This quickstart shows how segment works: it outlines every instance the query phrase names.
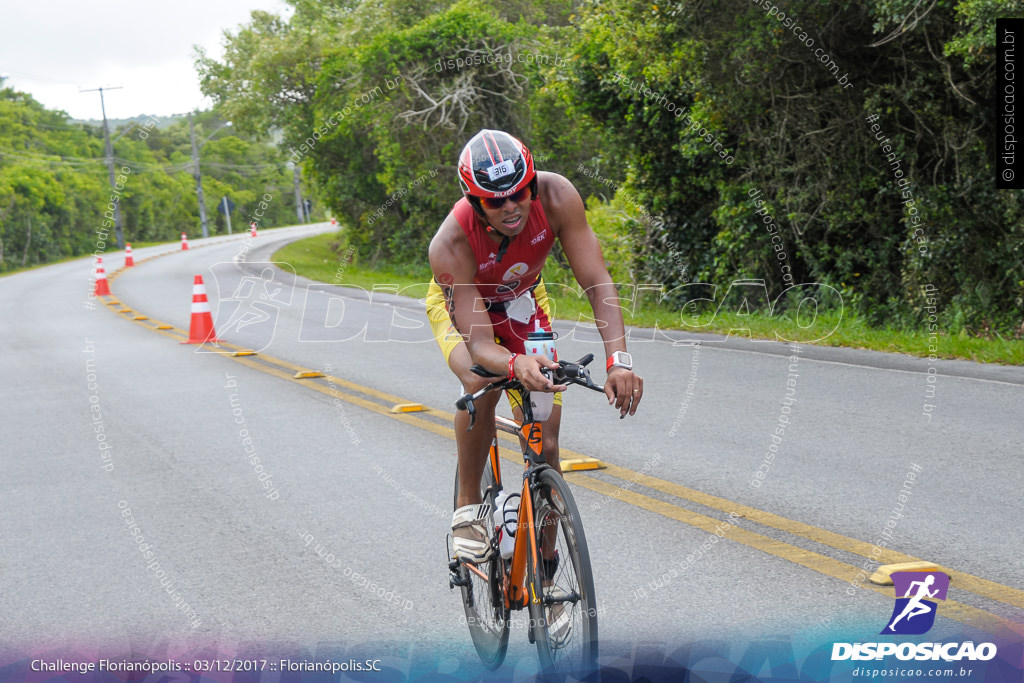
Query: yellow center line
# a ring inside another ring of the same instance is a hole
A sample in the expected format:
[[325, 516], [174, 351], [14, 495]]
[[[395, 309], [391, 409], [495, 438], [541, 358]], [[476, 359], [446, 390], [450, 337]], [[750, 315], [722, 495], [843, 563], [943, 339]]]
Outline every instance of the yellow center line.
[[[371, 396], [378, 398], [391, 404], [402, 403], [410, 403], [410, 401], [401, 397], [351, 382], [342, 378], [332, 376], [330, 378], [334, 384]], [[279, 358], [263, 355], [262, 357], [269, 362], [296, 371], [304, 371], [310, 368], [307, 366], [302, 366], [294, 364]], [[222, 344], [226, 346], [233, 346], [228, 344]]]
[[[719, 531], [727, 538], [812, 570], [846, 582], [859, 570], [855, 566], [733, 525], [725, 529], [722, 521], [631, 491], [627, 491], [595, 478], [588, 474], [576, 473], [572, 478], [572, 483], [602, 494], [613, 497], [641, 508], [700, 529], [714, 535]], [[947, 600], [942, 603], [940, 614], [993, 634], [1011, 633], [1019, 637], [1024, 631], [1021, 627], [988, 612], [953, 600]], [[892, 589], [863, 583], [862, 587], [891, 598]]]
[[[328, 396], [346, 401], [374, 412], [406, 423], [412, 426], [454, 439], [454, 431], [450, 428], [442, 426], [407, 413], [391, 413], [389, 408], [365, 399], [319, 383], [311, 383], [306, 380], [295, 379], [292, 372], [279, 369], [262, 362], [253, 360], [249, 357], [241, 357], [225, 356], [234, 361], [260, 371], [289, 381], [293, 383], [319, 392]], [[266, 361], [268, 357], [263, 356], [261, 360]], [[326, 378], [333, 381], [333, 376]]]
[[[631, 481], [726, 512], [735, 512], [739, 517], [858, 554], [857, 549], [865, 550], [865, 556], [870, 557], [871, 545], [798, 522], [613, 465], [606, 472], [620, 479]], [[730, 539], [850, 584], [861, 570], [855, 566], [803, 548], [734, 526], [725, 535]], [[575, 473], [570, 480], [575, 484], [713, 534], [722, 525], [721, 521], [611, 484], [585, 474]], [[454, 440], [455, 429], [407, 414], [391, 413], [389, 408], [365, 399], [316, 383], [303, 383], [291, 374], [244, 357], [231, 358], [240, 363], [355, 404], [375, 412]], [[942, 615], [992, 633], [1014, 631], [1015, 625], [991, 613], [954, 600], [945, 600], [943, 604]], [[949, 575], [959, 577], [957, 587], [990, 598], [967, 585], [977, 583], [997, 587], [994, 595], [1004, 595], [998, 589], [1015, 590], [987, 580], [947, 569]], [[857, 586], [891, 597], [891, 588], [860, 582]], [[500, 452], [504, 460], [515, 463], [522, 463], [521, 453], [510, 453], [507, 449]], [[518, 438], [498, 431], [497, 437], [508, 444], [519, 446]], [[560, 456], [585, 457], [568, 449], [561, 449]], [[440, 410], [430, 411], [439, 417], [454, 418], [453, 414]], [[917, 559], [898, 553], [890, 553], [890, 557]], [[264, 362], [278, 362], [274, 357], [261, 356]], [[299, 367], [288, 363], [282, 363], [291, 372]], [[361, 392], [366, 388], [346, 382], [346, 386], [354, 386]], [[328, 376], [328, 382], [340, 383], [338, 378]], [[385, 394], [389, 402], [398, 398]], [[996, 601], [1012, 603], [993, 596]]]
[[[882, 547], [880, 556], [874, 553], [874, 545], [814, 526], [741, 504], [675, 483], [654, 477], [603, 461], [606, 466], [602, 473], [629, 482], [635, 482], [649, 488], [708, 507], [728, 513], [733, 512], [748, 520], [843, 551], [869, 558], [877, 558], [878, 564], [891, 564], [905, 562], [920, 562], [920, 558]], [[949, 576], [955, 588], [962, 589], [990, 599], [1024, 609], [1024, 591], [1007, 586], [967, 573], [942, 567]], [[577, 452], [562, 448], [559, 455], [564, 458], [587, 457]], [[862, 570], [854, 567], [849, 575], [841, 578], [851, 582]], [[455, 415], [442, 411], [435, 411], [438, 415], [453, 419]]]
[[[873, 554], [874, 545], [835, 533], [615, 465], [608, 464], [605, 474], [714, 509], [840, 550], [866, 557], [877, 557], [880, 563], [920, 561], [915, 557], [884, 548], [880, 557]], [[225, 350], [223, 355], [243, 365], [361, 407], [376, 413], [453, 440], [456, 436], [453, 428], [407, 413], [392, 413], [389, 407], [338, 389], [342, 387], [391, 403], [408, 403], [407, 399], [329, 375], [323, 379], [328, 383], [296, 379], [294, 373], [308, 368], [262, 353], [258, 358], [230, 356]], [[725, 535], [729, 539], [850, 584], [860, 571], [858, 567], [733, 525]], [[569, 479], [575, 484], [713, 534], [722, 527], [722, 521], [609, 483], [586, 474], [574, 473]], [[1024, 609], [1024, 592], [974, 575], [943, 568], [958, 588], [1003, 603]], [[943, 602], [942, 615], [992, 633], [1011, 631], [1019, 637], [1023, 628], [985, 611], [951, 599]], [[134, 322], [178, 340], [183, 338], [181, 331], [173, 328], [170, 332], [156, 329], [160, 321], [148, 320]], [[859, 587], [891, 597], [891, 589], [858, 581]], [[455, 414], [432, 408], [422, 413], [451, 422]], [[498, 431], [497, 436], [502, 442], [520, 447], [518, 438]], [[521, 453], [511, 454], [506, 449], [501, 456], [511, 462], [521, 462]], [[559, 454], [564, 457], [588, 457], [562, 447]], [[222, 341], [219, 346], [227, 349], [242, 350], [240, 346]]]
[[[708, 507], [728, 513], [733, 512], [748, 520], [817, 542], [833, 548], [868, 558], [877, 558], [878, 564], [888, 564], [923, 561], [919, 558], [882, 547], [880, 556], [874, 553], [874, 545], [814, 526], [741, 504], [675, 483], [654, 477], [603, 461], [606, 466], [602, 473], [629, 482], [635, 482], [649, 488]], [[1024, 609], [1024, 591], [1020, 590], [960, 571], [942, 568], [951, 578], [955, 588], [963, 589], [983, 597]], [[569, 458], [586, 456], [567, 449], [560, 449], [560, 456]], [[845, 580], [852, 581], [861, 570], [856, 567]], [[442, 411], [435, 411], [438, 415], [453, 419], [455, 415]]]
[[[847, 552], [868, 558], [877, 557], [880, 564], [921, 561], [922, 559], [889, 549], [883, 549], [880, 555], [873, 554], [875, 545], [848, 537], [814, 526], [767, 512], [621, 467], [608, 464], [605, 473], [630, 481], [635, 481], [644, 486], [724, 512], [734, 512], [746, 519]], [[1024, 592], [986, 579], [962, 572], [943, 568], [951, 578], [955, 588], [964, 589], [981, 596], [1024, 609]], [[856, 568], [845, 580], [852, 581], [861, 570]]]

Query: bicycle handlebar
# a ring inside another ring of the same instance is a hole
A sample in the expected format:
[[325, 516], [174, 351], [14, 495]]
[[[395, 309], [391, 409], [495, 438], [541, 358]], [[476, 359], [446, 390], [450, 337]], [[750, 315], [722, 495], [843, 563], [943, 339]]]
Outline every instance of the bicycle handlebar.
[[[543, 373], [550, 376], [554, 384], [576, 384], [598, 392], [604, 392], [604, 387], [593, 382], [590, 376], [590, 372], [586, 367], [595, 357], [590, 352], [575, 362], [558, 360], [559, 368], [554, 370], [542, 369]], [[465, 394], [456, 401], [455, 405], [458, 410], [467, 410], [470, 415], [470, 425], [468, 429], [472, 429], [475, 419], [475, 401], [487, 393], [494, 390], [518, 390], [526, 394], [530, 393], [518, 379], [505, 379], [501, 381], [493, 382], [476, 392]], [[501, 377], [478, 365], [474, 365], [471, 369], [474, 373], [487, 378], [496, 378]]]
[[603, 393], [603, 387], [594, 386], [588, 371], [585, 367], [593, 360], [594, 356], [592, 353], [586, 355], [575, 363], [559, 362], [560, 367], [555, 374], [556, 381], [568, 380], [574, 383], [581, 383], [574, 380], [584, 380], [581, 384], [590, 388], [596, 388]]

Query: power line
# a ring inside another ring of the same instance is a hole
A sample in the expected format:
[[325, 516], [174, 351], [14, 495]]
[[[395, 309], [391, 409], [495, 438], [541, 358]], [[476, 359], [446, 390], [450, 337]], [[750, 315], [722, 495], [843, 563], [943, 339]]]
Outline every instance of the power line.
[[[36, 155], [8, 150], [0, 150], [0, 156], [20, 160], [58, 166], [76, 167], [92, 165], [101, 165], [105, 163], [105, 159], [75, 157], [59, 155]], [[169, 164], [152, 163], [114, 156], [114, 161], [121, 165], [130, 167], [134, 170], [161, 171], [171, 173], [186, 171], [191, 167], [191, 161], [186, 161]], [[256, 164], [233, 164], [217, 162], [204, 162], [204, 166], [223, 170], [250, 171], [260, 172], [270, 170], [283, 170], [285, 161]]]
[[[109, 183], [113, 191], [116, 187], [116, 180], [115, 175], [112, 142], [110, 136], [103, 95], [104, 88], [101, 87], [96, 89], [80, 89], [79, 93], [98, 91], [100, 95], [101, 103], [101, 109], [103, 116], [103, 129], [105, 141], [107, 168], [108, 166]], [[123, 225], [121, 217], [120, 206], [120, 202], [114, 202], [114, 215], [116, 243], [119, 249], [123, 249], [125, 244], [123, 232]], [[107, 89], [121, 89], [123, 86], [107, 87]]]
[[[105, 164], [105, 159], [71, 157], [56, 155], [34, 155], [26, 154], [10, 151], [0, 150], [0, 156], [18, 159], [24, 161], [32, 161], [56, 165], [75, 166], [94, 164]], [[49, 158], [53, 156], [59, 156], [59, 159]]]

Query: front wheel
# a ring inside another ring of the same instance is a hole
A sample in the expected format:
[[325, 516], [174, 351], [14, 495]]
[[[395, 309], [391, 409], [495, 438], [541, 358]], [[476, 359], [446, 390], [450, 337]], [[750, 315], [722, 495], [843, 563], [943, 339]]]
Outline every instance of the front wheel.
[[598, 654], [598, 625], [594, 584], [588, 549], [579, 512], [566, 482], [556, 471], [545, 469], [539, 473], [533, 496], [533, 503], [538, 546], [539, 567], [531, 567], [530, 577], [531, 589], [530, 604], [531, 626], [543, 669], [547, 672], [569, 674], [585, 674], [595, 667]]
[[[509, 622], [502, 591], [503, 577], [503, 561], [496, 551], [492, 560], [471, 566], [460, 562], [458, 569], [466, 621], [477, 653], [484, 665], [490, 669], [496, 669], [504, 661], [507, 650], [509, 635]], [[493, 509], [497, 486], [490, 462], [487, 462], [481, 481], [482, 500]], [[486, 527], [488, 538], [494, 539], [493, 520], [489, 514]], [[458, 470], [456, 470], [455, 485], [455, 496], [457, 500], [459, 488]]]

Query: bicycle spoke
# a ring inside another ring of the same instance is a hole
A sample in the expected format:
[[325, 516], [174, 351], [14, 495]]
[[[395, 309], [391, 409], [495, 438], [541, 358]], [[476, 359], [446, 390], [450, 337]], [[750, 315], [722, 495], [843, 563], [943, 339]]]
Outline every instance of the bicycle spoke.
[[[501, 584], [503, 573], [502, 560], [495, 553], [495, 559], [481, 563], [463, 562], [459, 564], [460, 583], [466, 622], [478, 655], [485, 666], [494, 670], [504, 661], [509, 637], [509, 623], [501, 592]], [[484, 472], [480, 488], [485, 500], [493, 505], [493, 489], [495, 482], [489, 462]], [[487, 538], [494, 538], [493, 521], [488, 513]], [[456, 472], [455, 485], [456, 497], [458, 493], [458, 475]], [[487, 493], [488, 488], [492, 488], [491, 493]]]
[[595, 665], [597, 654], [597, 617], [588, 551], [576, 507], [565, 483], [556, 472], [548, 470], [539, 475], [540, 485], [536, 493], [536, 521], [538, 548], [543, 559], [538, 576], [533, 577], [535, 588], [542, 596], [539, 605], [531, 605], [531, 615], [534, 621], [538, 649], [544, 670], [555, 673], [582, 673]]
[[475, 565], [468, 562], [464, 564], [465, 568], [477, 575], [480, 579], [484, 581], [488, 581], [488, 576]]

